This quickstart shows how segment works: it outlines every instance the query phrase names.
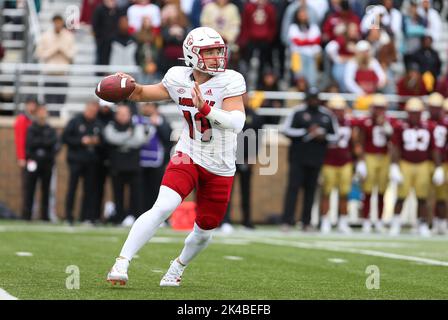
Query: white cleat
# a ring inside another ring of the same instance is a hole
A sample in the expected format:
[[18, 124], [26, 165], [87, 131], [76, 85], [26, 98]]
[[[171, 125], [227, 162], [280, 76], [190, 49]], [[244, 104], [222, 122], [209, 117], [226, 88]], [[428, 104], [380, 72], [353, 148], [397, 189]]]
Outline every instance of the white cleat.
[[383, 221], [379, 220], [375, 222], [374, 226], [376, 233], [380, 234], [384, 234], [386, 231], [384, 227]]
[[398, 236], [401, 232], [401, 224], [400, 217], [393, 217], [391, 224], [391, 226], [389, 232], [390, 236]]
[[442, 219], [439, 221], [438, 230], [438, 234], [441, 235], [446, 235], [448, 230], [448, 224], [447, 219]]
[[323, 217], [321, 223], [321, 225], [320, 230], [322, 234], [329, 234], [331, 231], [331, 224], [328, 218], [329, 217]]
[[179, 287], [181, 282], [182, 276], [183, 273], [186, 267], [180, 264], [176, 258], [173, 262], [172, 260], [168, 270], [161, 280], [160, 285], [162, 287]]
[[370, 221], [368, 220], [364, 220], [362, 224], [362, 233], [365, 234], [370, 234], [372, 229], [372, 225]]
[[114, 285], [118, 283], [123, 286], [127, 283], [128, 279], [128, 277], [127, 270], [129, 266], [129, 261], [126, 259], [121, 258], [117, 258], [115, 263], [110, 271], [107, 276], [107, 281]]
[[223, 234], [230, 234], [234, 232], [234, 227], [229, 223], [224, 223], [222, 224], [220, 229]]
[[428, 226], [429, 225], [425, 223], [421, 223], [419, 226], [418, 231], [420, 236], [423, 237], [427, 238], [431, 236], [431, 232]]
[[121, 226], [124, 227], [132, 227], [132, 226], [134, 223], [136, 219], [135, 218], [133, 215], [129, 215], [122, 221]]
[[346, 217], [342, 217], [339, 219], [338, 226], [338, 231], [342, 233], [347, 235], [348, 234], [352, 234], [352, 230], [348, 224], [347, 218]]

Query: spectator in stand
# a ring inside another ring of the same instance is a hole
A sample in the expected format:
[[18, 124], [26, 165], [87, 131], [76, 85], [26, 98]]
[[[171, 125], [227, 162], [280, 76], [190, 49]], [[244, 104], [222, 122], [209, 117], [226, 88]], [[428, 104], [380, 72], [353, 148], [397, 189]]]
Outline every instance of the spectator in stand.
[[345, 69], [348, 62], [355, 56], [356, 50], [356, 45], [360, 39], [360, 35], [358, 26], [354, 23], [350, 23], [347, 28], [343, 35], [338, 36], [335, 40], [330, 41], [325, 48], [326, 53], [330, 59], [332, 63], [331, 72], [332, 77], [337, 83], [341, 91], [344, 92], [346, 91], [344, 75], [345, 75]]
[[283, 17], [281, 28], [281, 40], [285, 46], [289, 46], [290, 42], [288, 37], [288, 33], [290, 25], [292, 24], [295, 19], [297, 10], [301, 7], [305, 7], [307, 11], [310, 24], [320, 24], [319, 21], [318, 15], [312, 6], [309, 5], [307, 0], [293, 0], [287, 7]]
[[387, 80], [386, 75], [378, 61], [372, 55], [372, 51], [370, 43], [365, 40], [360, 40], [356, 46], [356, 53], [355, 58], [348, 62], [345, 69], [345, 86], [348, 92], [360, 95], [366, 95], [374, 93], [383, 88]]
[[128, 17], [123, 15], [119, 17], [118, 22], [118, 32], [116, 36], [112, 39], [111, 46], [110, 65], [137, 65], [137, 53], [138, 45], [134, 37], [130, 35], [129, 30]]
[[441, 72], [442, 62], [437, 51], [432, 48], [433, 41], [432, 36], [428, 34], [421, 38], [421, 48], [414, 53], [410, 56], [410, 60], [415, 63], [419, 65], [420, 71], [426, 88], [429, 93], [435, 90], [436, 82]]
[[387, 76], [387, 80], [383, 92], [389, 94], [394, 94], [396, 89], [395, 76], [391, 67], [392, 64], [398, 60], [397, 53], [393, 39], [388, 32], [383, 29], [372, 28], [368, 32], [366, 39], [370, 44], [373, 51], [373, 55], [378, 61], [385, 72]]
[[421, 5], [418, 10], [418, 13], [422, 16], [426, 23], [426, 29], [427, 27], [426, 33], [431, 35], [436, 43], [441, 40], [442, 31], [443, 29], [442, 20], [440, 14], [436, 9], [432, 8], [432, 0], [420, 0]]
[[293, 22], [290, 26], [288, 32], [288, 37], [290, 42], [291, 62], [291, 69], [294, 75], [294, 80], [302, 76], [304, 77], [310, 86], [316, 86], [318, 78], [317, 61], [320, 55], [321, 51], [320, 41], [321, 43], [321, 35], [319, 27], [315, 24], [310, 24], [306, 7], [300, 7], [297, 11]]
[[279, 79], [283, 78], [285, 72], [286, 50], [285, 46], [283, 42], [281, 33], [282, 29], [282, 24], [288, 3], [286, 0], [271, 0], [271, 3], [274, 5], [276, 14], [276, 34], [275, 34], [272, 46], [272, 51], [274, 61], [278, 64], [279, 68], [278, 67]]
[[96, 65], [109, 65], [112, 39], [118, 34], [118, 19], [121, 14], [117, 6], [116, 0], [103, 0], [103, 3], [96, 8], [93, 14], [92, 21], [92, 27], [96, 43]]
[[142, 181], [141, 189], [142, 193], [141, 197], [142, 203], [141, 212], [145, 212], [153, 206], [157, 198], [165, 167], [169, 160], [172, 146], [171, 137], [172, 130], [170, 125], [166, 118], [159, 112], [157, 103], [152, 102], [147, 102], [142, 105], [140, 110], [141, 114], [135, 117], [134, 123], [138, 123], [155, 128], [155, 132], [143, 145], [140, 152], [140, 162]]
[[406, 65], [409, 64], [409, 55], [419, 49], [421, 42], [421, 37], [425, 35], [427, 23], [426, 23], [425, 19], [418, 14], [418, 7], [417, 0], [411, 0], [409, 6], [408, 10], [408, 14], [403, 17], [403, 32], [404, 38], [403, 45], [400, 51], [404, 56], [404, 61]]
[[5, 55], [5, 50], [0, 42], [0, 62], [2, 61]]
[[[138, 124], [134, 125], [132, 121], [130, 108], [124, 104], [118, 104], [114, 121], [110, 122], [104, 130], [104, 136], [110, 147], [111, 174], [116, 212], [111, 221], [117, 224], [121, 223], [125, 226], [131, 226], [140, 213], [140, 156], [140, 148], [149, 138], [153, 131], [149, 125]], [[124, 198], [126, 185], [130, 187], [129, 206], [129, 216], [125, 218], [126, 212]]]
[[153, 28], [153, 32], [157, 34], [160, 32], [161, 22], [161, 13], [160, 9], [156, 4], [150, 3], [150, 0], [136, 0], [134, 4], [129, 7], [127, 11], [127, 16], [129, 21], [129, 25], [131, 29], [131, 33], [139, 31], [143, 25], [143, 21], [144, 17], [149, 17]]
[[[40, 37], [36, 49], [36, 55], [38, 58], [40, 63], [47, 64], [66, 66], [72, 63], [76, 50], [75, 39], [72, 33], [65, 28], [63, 17], [59, 15], [55, 15], [52, 19], [53, 27]], [[65, 102], [66, 94], [45, 94], [45, 103], [51, 103], [64, 104]], [[66, 82], [53, 82], [45, 82], [45, 87], [52, 87], [61, 88], [69, 86]], [[65, 71], [53, 71], [45, 73], [49, 75], [64, 75]]]
[[53, 167], [58, 149], [58, 139], [56, 130], [47, 123], [48, 112], [44, 104], [37, 107], [35, 120], [28, 129], [26, 143], [26, 178], [25, 209], [23, 213], [23, 218], [30, 221], [32, 217], [32, 212], [36, 187], [38, 180], [40, 180], [41, 194], [40, 210], [41, 212], [41, 219], [45, 221], [49, 221], [49, 207], [50, 185]]
[[66, 199], [66, 219], [69, 224], [73, 224], [73, 210], [77, 187], [80, 178], [83, 177], [83, 198], [79, 217], [81, 221], [91, 225], [95, 215], [94, 211], [97, 207], [95, 204], [97, 198], [96, 194], [97, 188], [97, 184], [95, 171], [98, 166], [99, 157], [97, 153], [102, 142], [102, 133], [103, 127], [97, 118], [98, 108], [98, 103], [95, 101], [89, 101], [86, 105], [83, 113], [71, 119], [66, 126], [62, 135], [62, 142], [68, 146], [67, 159], [69, 170], [69, 182]]
[[244, 53], [244, 59], [248, 66], [250, 65], [250, 61], [256, 51], [258, 51], [260, 61], [258, 69], [258, 81], [257, 86], [260, 84], [265, 68], [273, 68], [272, 45], [277, 31], [275, 27], [276, 25], [276, 15], [275, 8], [269, 0], [256, 0], [253, 2], [248, 2], [245, 4], [242, 18], [242, 24], [240, 37], [239, 41], [241, 48]]
[[200, 18], [201, 16], [204, 5], [212, 1], [213, 0], [193, 0], [192, 8], [191, 12], [188, 16], [192, 28], [196, 28], [201, 26]]
[[[429, 91], [427, 91], [421, 75], [419, 66], [414, 63], [410, 63], [407, 67], [406, 74], [398, 81], [397, 86], [397, 94], [404, 97], [407, 96], [420, 96], [427, 95]], [[404, 111], [404, 102], [400, 102], [400, 109]]]
[[151, 22], [149, 17], [144, 17], [142, 27], [138, 32], [135, 33], [135, 37], [139, 45], [138, 50], [138, 61], [141, 68], [140, 77], [141, 75], [140, 83], [150, 84], [155, 83], [158, 79], [158, 68], [157, 64], [159, 51], [162, 45], [162, 39], [160, 35], [154, 34], [152, 29]]
[[36, 100], [32, 98], [28, 98], [25, 103], [25, 107], [24, 112], [18, 115], [15, 121], [14, 126], [14, 137], [15, 141], [17, 162], [19, 167], [21, 171], [21, 186], [23, 198], [22, 211], [25, 211], [26, 203], [25, 197], [27, 188], [26, 183], [26, 163], [26, 147], [27, 133], [28, 129], [31, 125], [34, 119], [38, 105]]
[[[266, 69], [262, 77], [262, 82], [258, 90], [261, 92], [266, 91], [279, 91], [278, 79], [278, 75], [271, 69]], [[252, 99], [251, 107], [272, 108], [276, 108], [278, 109], [283, 107], [283, 100], [279, 99], [268, 99], [264, 98], [264, 94], [260, 96], [257, 103], [257, 99]], [[268, 116], [263, 119], [265, 119], [264, 123], [269, 124], [278, 124], [281, 116]]]
[[[438, 79], [436, 91], [441, 94], [446, 98], [448, 97], [448, 72], [444, 72], [446, 73]], [[448, 109], [446, 110], [447, 112], [448, 110]]]
[[363, 34], [367, 34], [371, 28], [381, 28], [386, 31], [389, 35], [399, 39], [401, 38], [402, 30], [402, 16], [401, 12], [393, 7], [393, 0], [383, 0], [381, 5], [375, 6], [368, 10], [364, 16], [361, 22], [361, 30]]
[[236, 44], [237, 38], [240, 32], [241, 24], [241, 18], [237, 6], [227, 0], [215, 0], [207, 4], [203, 8], [200, 20], [203, 27], [210, 27], [216, 30], [222, 37], [230, 50], [229, 54], [233, 52], [237, 52], [240, 50]]
[[402, 34], [403, 16], [401, 12], [400, 13], [400, 8], [394, 8], [394, 0], [383, 0], [382, 3], [385, 8], [385, 13], [382, 19], [382, 25], [386, 27], [388, 32], [392, 37], [398, 41], [401, 41], [403, 35]]
[[182, 12], [175, 6], [171, 6], [170, 11], [166, 11], [162, 23], [162, 29], [161, 33], [163, 41], [163, 46], [161, 50], [161, 59], [159, 60], [160, 72], [163, 74], [167, 72], [170, 68], [179, 64], [179, 58], [183, 58], [183, 42], [189, 30], [187, 27], [187, 20]]
[[[305, 78], [304, 77], [300, 77], [295, 81], [295, 85], [288, 90], [288, 91], [293, 92], [300, 92], [302, 93], [307, 92], [308, 88], [308, 84]], [[304, 99], [289, 99], [285, 101], [287, 109], [288, 108], [292, 108], [296, 106], [304, 103]], [[278, 118], [280, 117], [275, 117]]]
[[81, 9], [81, 13], [80, 22], [83, 24], [90, 25], [91, 23], [93, 14], [97, 6], [98, 6], [104, 1], [100, 0], [83, 0]]
[[[339, 1], [333, 1], [333, 12], [329, 14], [326, 18], [323, 23], [322, 32], [322, 42], [325, 44], [332, 40], [336, 39], [338, 36], [343, 35], [346, 31], [347, 26], [351, 23], [354, 23], [360, 32], [360, 19], [351, 8], [348, 0], [341, 0]], [[339, 5], [336, 4], [339, 2]]]

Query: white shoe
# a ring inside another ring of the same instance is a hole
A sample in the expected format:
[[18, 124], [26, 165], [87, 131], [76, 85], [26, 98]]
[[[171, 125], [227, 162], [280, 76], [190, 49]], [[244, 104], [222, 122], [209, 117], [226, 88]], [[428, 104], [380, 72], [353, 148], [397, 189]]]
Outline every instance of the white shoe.
[[176, 258], [173, 262], [172, 260], [168, 270], [161, 280], [160, 285], [160, 286], [179, 287], [181, 282], [182, 275], [186, 267], [180, 264]]
[[362, 233], [365, 234], [370, 234], [372, 229], [372, 225], [370, 221], [370, 220], [365, 219], [362, 224]]
[[338, 229], [341, 233], [346, 234], [351, 234], [352, 232], [352, 230], [348, 224], [347, 218], [345, 217], [340, 217], [338, 225]]
[[375, 231], [380, 234], [384, 234], [385, 232], [385, 230], [383, 222], [381, 220], [377, 220], [374, 224]]
[[438, 234], [441, 235], [446, 235], [448, 230], [448, 226], [447, 219], [440, 219], [438, 226]]
[[234, 231], [234, 227], [229, 223], [223, 223], [220, 228], [221, 232], [225, 234], [229, 234], [233, 232]]
[[128, 280], [128, 276], [127, 271], [129, 266], [129, 262], [127, 259], [121, 258], [117, 258], [115, 263], [110, 271], [107, 276], [107, 281], [113, 284], [114, 286], [117, 282], [121, 285], [125, 285], [126, 284]]
[[133, 215], [129, 215], [122, 221], [121, 226], [126, 227], [131, 227], [135, 221], [135, 217]]
[[323, 217], [321, 223], [321, 225], [320, 230], [322, 234], [327, 234], [331, 232], [331, 224], [328, 218], [329, 217]]
[[389, 232], [390, 235], [393, 236], [397, 236], [400, 234], [401, 230], [401, 224], [400, 217], [398, 216], [394, 216], [392, 220], [391, 225]]
[[419, 235], [426, 238], [431, 236], [431, 233], [427, 223], [421, 223], [419, 226], [418, 231]]

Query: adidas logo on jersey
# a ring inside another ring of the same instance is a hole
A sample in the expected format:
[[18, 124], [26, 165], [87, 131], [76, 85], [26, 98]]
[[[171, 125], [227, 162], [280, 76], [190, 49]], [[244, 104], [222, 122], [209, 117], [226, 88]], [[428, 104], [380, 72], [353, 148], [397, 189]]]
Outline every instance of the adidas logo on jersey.
[[205, 93], [204, 95], [208, 95], [213, 96], [212, 91], [211, 89], [208, 89]]

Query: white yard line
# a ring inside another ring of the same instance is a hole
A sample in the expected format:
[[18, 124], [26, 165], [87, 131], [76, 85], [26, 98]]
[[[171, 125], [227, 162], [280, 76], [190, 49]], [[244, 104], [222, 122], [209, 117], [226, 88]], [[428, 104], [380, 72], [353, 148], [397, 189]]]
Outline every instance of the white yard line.
[[254, 237], [253, 240], [255, 242], [273, 245], [294, 247], [304, 249], [313, 249], [330, 251], [337, 252], [360, 254], [362, 255], [373, 256], [398, 260], [402, 260], [416, 262], [431, 265], [448, 267], [448, 262], [425, 258], [398, 254], [379, 251], [370, 250], [366, 249], [359, 249], [343, 247], [333, 246], [335, 245], [327, 245], [311, 243], [296, 242], [284, 240], [259, 238]]
[[18, 300], [18, 298], [11, 295], [7, 292], [4, 289], [0, 288], [0, 300]]
[[15, 253], [17, 256], [26, 257], [32, 256], [34, 255], [30, 252], [17, 252]]
[[237, 261], [243, 260], [243, 257], [235, 256], [224, 256], [223, 258], [228, 260]]

